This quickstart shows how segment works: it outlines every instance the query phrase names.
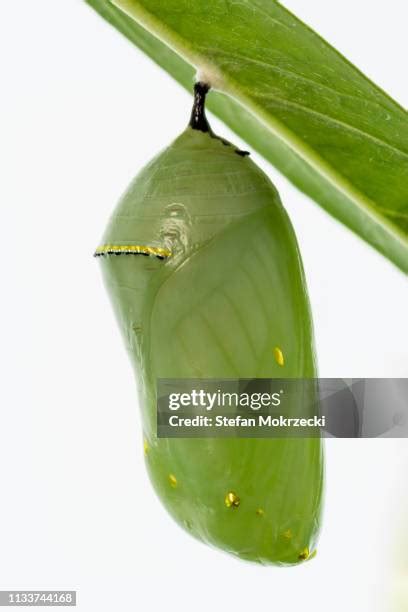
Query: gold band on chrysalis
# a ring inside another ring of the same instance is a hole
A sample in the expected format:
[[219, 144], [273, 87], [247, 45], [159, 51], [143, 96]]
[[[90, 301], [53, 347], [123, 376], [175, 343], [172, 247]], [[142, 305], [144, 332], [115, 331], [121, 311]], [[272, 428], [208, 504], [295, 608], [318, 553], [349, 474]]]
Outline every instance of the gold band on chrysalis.
[[115, 245], [107, 244], [109, 245], [104, 245], [97, 248], [94, 254], [95, 257], [109, 255], [119, 255], [123, 254], [128, 255], [150, 255], [155, 256], [161, 259], [167, 258], [171, 256], [171, 251], [161, 247], [156, 247], [141, 245]]

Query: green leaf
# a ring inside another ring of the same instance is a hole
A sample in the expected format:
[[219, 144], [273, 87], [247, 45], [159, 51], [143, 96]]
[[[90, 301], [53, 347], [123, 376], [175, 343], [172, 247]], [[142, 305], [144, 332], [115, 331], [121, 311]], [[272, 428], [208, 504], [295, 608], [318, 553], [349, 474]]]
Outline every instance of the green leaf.
[[190, 91], [196, 68], [217, 88], [209, 97], [208, 107], [240, 136], [291, 180], [298, 188], [319, 203], [322, 207], [381, 252], [403, 270], [408, 271], [408, 113], [353, 66], [325, 41], [274, 0], [127, 0], [85, 0], [106, 19]]

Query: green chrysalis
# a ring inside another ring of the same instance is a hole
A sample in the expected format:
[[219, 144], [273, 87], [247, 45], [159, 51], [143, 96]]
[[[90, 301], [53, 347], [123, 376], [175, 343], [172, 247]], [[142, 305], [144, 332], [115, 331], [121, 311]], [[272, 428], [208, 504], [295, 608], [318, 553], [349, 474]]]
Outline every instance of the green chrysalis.
[[320, 521], [323, 474], [322, 444], [320, 438], [298, 439], [211, 438], [201, 439], [156, 438], [156, 382], [158, 378], [315, 378], [316, 374], [311, 317], [300, 255], [294, 233], [276, 190], [264, 173], [241, 151], [212, 133], [205, 118], [204, 103], [207, 86], [197, 83], [191, 123], [183, 133], [140, 172], [121, 199], [108, 224], [101, 246], [96, 251], [100, 258], [104, 278], [136, 375], [143, 422], [145, 458], [150, 477], [160, 499], [177, 522], [194, 536], [241, 558], [266, 564], [292, 565], [313, 557]]

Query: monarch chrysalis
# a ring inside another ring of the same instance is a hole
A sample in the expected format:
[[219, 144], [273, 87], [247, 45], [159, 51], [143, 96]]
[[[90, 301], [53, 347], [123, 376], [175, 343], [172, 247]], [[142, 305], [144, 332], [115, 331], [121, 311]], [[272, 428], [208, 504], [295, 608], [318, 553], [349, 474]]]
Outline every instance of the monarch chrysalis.
[[209, 438], [203, 439], [156, 438], [156, 382], [158, 378], [312, 378], [316, 376], [311, 318], [301, 261], [295, 236], [276, 190], [264, 173], [240, 150], [212, 133], [205, 117], [204, 100], [209, 87], [198, 82], [190, 124], [182, 134], [139, 173], [122, 198], [110, 220], [102, 242], [95, 254], [101, 256], [103, 275], [135, 370], [143, 418], [145, 459], [154, 488], [173, 517], [194, 536], [242, 558], [267, 564], [293, 565], [314, 556], [320, 520], [323, 473], [322, 448], [320, 438], [300, 439]]

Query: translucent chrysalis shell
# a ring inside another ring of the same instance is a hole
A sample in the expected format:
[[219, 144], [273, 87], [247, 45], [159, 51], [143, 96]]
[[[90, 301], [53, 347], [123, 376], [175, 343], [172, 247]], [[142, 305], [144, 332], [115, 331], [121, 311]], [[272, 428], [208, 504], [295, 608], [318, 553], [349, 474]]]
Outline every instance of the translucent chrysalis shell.
[[271, 181], [241, 150], [217, 137], [210, 130], [196, 98], [191, 125], [137, 175], [115, 209], [98, 250], [105, 282], [136, 374], [144, 431], [144, 452], [148, 471], [156, 492], [173, 518], [196, 538], [242, 558], [266, 564], [290, 565], [301, 562], [313, 556], [320, 522], [323, 472], [322, 445], [320, 438], [302, 439], [207, 438], [192, 439], [156, 438], [156, 379], [163, 378], [312, 378], [316, 376], [311, 316], [300, 254], [291, 224]]

